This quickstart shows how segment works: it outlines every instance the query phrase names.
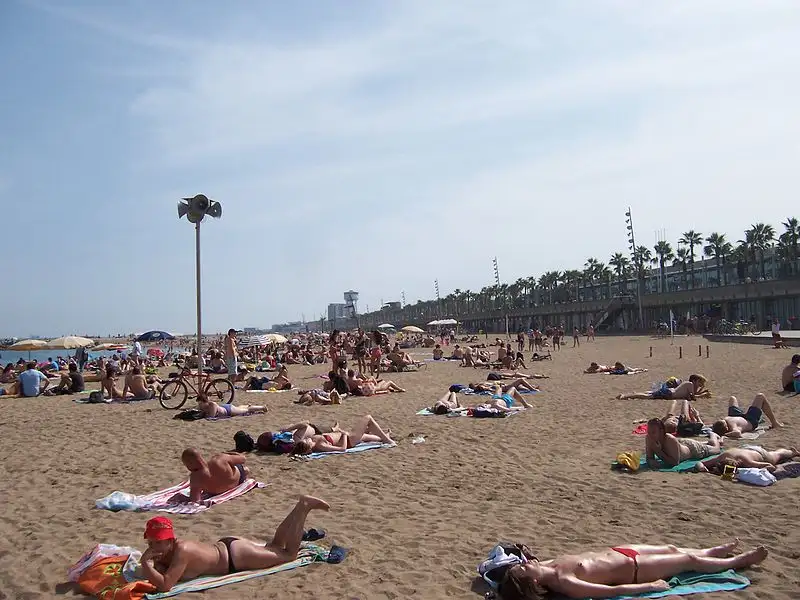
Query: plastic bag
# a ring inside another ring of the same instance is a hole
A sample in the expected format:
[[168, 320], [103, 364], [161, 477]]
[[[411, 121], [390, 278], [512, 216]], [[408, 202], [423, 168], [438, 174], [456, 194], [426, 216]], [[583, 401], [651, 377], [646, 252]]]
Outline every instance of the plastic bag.
[[736, 472], [736, 479], [745, 483], [765, 487], [771, 485], [777, 481], [776, 477], [765, 468], [738, 468]]

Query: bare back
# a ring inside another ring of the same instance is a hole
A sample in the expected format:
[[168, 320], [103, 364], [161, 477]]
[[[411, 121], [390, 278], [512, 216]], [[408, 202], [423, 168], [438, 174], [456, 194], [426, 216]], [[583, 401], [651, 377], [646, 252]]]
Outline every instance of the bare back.
[[155, 563], [156, 569], [164, 575], [174, 563], [179, 569], [181, 564], [186, 563], [183, 572], [180, 576], [180, 580], [189, 580], [206, 575], [222, 575], [228, 573], [227, 556], [219, 548], [219, 543], [213, 545], [194, 541], [178, 540], [172, 556], [168, 557], [168, 563], [160, 560]]
[[239, 484], [240, 473], [235, 464], [242, 462], [240, 458], [229, 454], [218, 454], [213, 456], [208, 460], [206, 469], [195, 471], [190, 474], [190, 482], [192, 489], [198, 488], [203, 491], [212, 494], [219, 494], [227, 491], [235, 487]]

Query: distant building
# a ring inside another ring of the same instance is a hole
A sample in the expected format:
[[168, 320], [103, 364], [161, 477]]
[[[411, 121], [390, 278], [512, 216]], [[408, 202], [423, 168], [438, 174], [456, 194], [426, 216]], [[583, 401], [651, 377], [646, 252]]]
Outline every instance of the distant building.
[[382, 305], [382, 309], [388, 309], [392, 310], [396, 309], [400, 309], [403, 307], [402, 306], [401, 302], [397, 301], [390, 301], [392, 302], [387, 302]]
[[347, 304], [343, 303], [330, 303], [327, 308], [327, 318], [330, 323], [334, 322], [337, 320], [341, 320], [348, 316]]
[[263, 328], [253, 327], [244, 327], [243, 331], [245, 335], [259, 335], [263, 334], [267, 332], [267, 330]]

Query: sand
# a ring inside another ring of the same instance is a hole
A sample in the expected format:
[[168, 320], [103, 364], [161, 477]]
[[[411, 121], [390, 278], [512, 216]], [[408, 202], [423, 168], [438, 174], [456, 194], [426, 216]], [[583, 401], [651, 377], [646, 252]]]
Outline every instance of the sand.
[[[608, 465], [618, 451], [643, 448], [644, 440], [631, 434], [636, 420], [665, 414], [667, 400], [614, 400], [619, 392], [650, 389], [652, 382], [700, 371], [708, 377], [715, 397], [695, 403], [706, 420], [723, 413], [731, 393], [748, 403], [756, 391], [765, 391], [787, 428], [766, 433], [758, 442], [769, 448], [800, 443], [800, 399], [777, 395], [779, 371], [792, 353], [752, 345], [710, 344], [711, 358], [697, 358], [698, 338], [676, 338], [676, 343], [646, 338], [604, 338], [556, 353], [553, 361], [528, 366], [552, 377], [541, 382], [543, 393], [531, 397], [536, 409], [506, 420], [414, 416], [417, 409], [431, 404], [449, 384], [477, 379], [478, 372], [447, 363], [432, 363], [420, 373], [389, 374], [409, 393], [348, 400], [341, 406], [307, 408], [293, 405], [295, 394], [237, 394], [237, 403], [269, 403], [269, 414], [212, 422], [180, 422], [154, 401], [127, 405], [76, 405], [65, 397], [0, 400], [0, 444], [3, 454], [0, 532], [0, 598], [69, 598], [81, 595], [67, 582], [66, 569], [84, 552], [100, 542], [143, 547], [143, 525], [151, 513], [113, 513], [94, 509], [94, 500], [114, 490], [145, 493], [183, 480], [180, 451], [191, 444], [207, 454], [233, 448], [232, 435], [241, 428], [253, 434], [304, 419], [347, 427], [360, 415], [370, 413], [392, 430], [399, 447], [304, 463], [281, 456], [251, 456], [247, 460], [257, 478], [271, 485], [199, 515], [174, 517], [179, 536], [211, 541], [228, 534], [262, 539], [271, 534], [299, 494], [314, 493], [331, 502], [331, 513], [312, 513], [308, 525], [327, 529], [328, 540], [352, 549], [342, 565], [318, 565], [208, 592], [206, 597], [217, 599], [480, 598], [487, 588], [475, 579], [475, 568], [497, 540], [525, 541], [542, 557], [623, 543], [662, 542], [693, 546], [717, 544], [738, 535], [745, 546], [765, 544], [772, 552], [763, 565], [747, 572], [754, 584], [744, 592], [713, 594], [703, 598], [796, 599], [800, 587], [799, 478], [764, 489], [726, 482], [707, 474], [611, 473]], [[651, 370], [634, 376], [581, 375], [591, 360], [607, 364], [617, 360]], [[301, 385], [317, 386], [323, 367], [291, 367], [290, 374]], [[427, 441], [412, 446], [411, 436], [422, 434]], [[677, 343], [684, 347], [684, 359], [678, 359]]]

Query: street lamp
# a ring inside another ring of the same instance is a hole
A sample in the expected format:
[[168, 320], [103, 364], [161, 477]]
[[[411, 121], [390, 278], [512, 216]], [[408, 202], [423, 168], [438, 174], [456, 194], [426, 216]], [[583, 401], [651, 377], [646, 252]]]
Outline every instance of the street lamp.
[[203, 372], [201, 343], [202, 333], [201, 306], [201, 278], [200, 255], [200, 224], [206, 216], [219, 219], [222, 214], [222, 208], [220, 203], [209, 199], [204, 194], [199, 194], [191, 198], [183, 198], [177, 205], [179, 219], [185, 216], [190, 223], [194, 223], [195, 227], [196, 280], [196, 301], [197, 335], [196, 347], [198, 358], [198, 390], [202, 390], [202, 380]]
[[636, 274], [638, 306], [640, 323], [640, 328], [643, 328], [643, 316], [642, 299], [640, 273], [641, 267], [637, 262], [637, 257], [634, 233], [631, 209], [629, 206], [627, 212], [625, 213], [626, 219], [626, 227], [628, 231], [628, 241], [634, 266], [637, 270]]

